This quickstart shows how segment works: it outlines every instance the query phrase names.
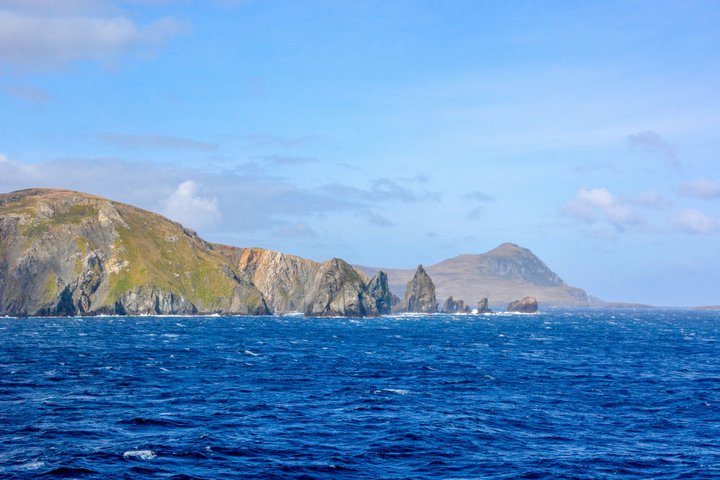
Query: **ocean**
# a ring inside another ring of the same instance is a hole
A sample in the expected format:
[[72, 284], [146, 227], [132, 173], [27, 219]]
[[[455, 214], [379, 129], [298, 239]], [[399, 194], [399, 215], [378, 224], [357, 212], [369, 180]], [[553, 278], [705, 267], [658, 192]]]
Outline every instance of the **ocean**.
[[720, 312], [665, 310], [554, 310], [534, 315], [403, 316], [362, 319], [283, 317], [133, 317], [0, 319], [0, 478], [285, 479], [459, 479], [463, 478], [590, 479], [667, 479], [720, 477]]

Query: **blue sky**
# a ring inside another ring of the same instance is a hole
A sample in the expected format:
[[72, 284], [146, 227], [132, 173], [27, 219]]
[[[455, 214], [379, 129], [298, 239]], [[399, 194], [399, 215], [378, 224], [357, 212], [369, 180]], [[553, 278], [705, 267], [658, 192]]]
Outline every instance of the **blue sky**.
[[711, 1], [543, 2], [437, 1], [0, 0], [0, 191], [36, 186], [73, 188], [155, 210], [192, 227], [208, 239], [241, 246], [263, 246], [317, 259], [340, 256], [354, 263], [395, 267], [429, 264], [463, 253], [482, 253], [507, 240], [531, 249], [566, 281], [604, 299], [667, 305], [720, 304], [720, 29], [720, 4]]

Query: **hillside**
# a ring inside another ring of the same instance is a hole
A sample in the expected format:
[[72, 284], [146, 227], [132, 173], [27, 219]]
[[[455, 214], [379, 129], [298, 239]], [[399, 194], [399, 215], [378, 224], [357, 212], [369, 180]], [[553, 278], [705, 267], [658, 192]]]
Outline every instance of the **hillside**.
[[216, 313], [262, 314], [270, 312], [261, 293], [233, 269], [223, 256], [190, 230], [157, 214], [124, 204], [73, 191], [46, 189], [30, 189], [0, 195], [0, 314], [23, 315], [125, 314], [183, 314]]
[[[510, 243], [505, 243], [483, 254], [465, 254], [425, 267], [435, 285], [437, 298], [440, 303], [450, 296], [474, 306], [482, 298], [487, 297], [491, 305], [505, 306], [512, 301], [527, 296], [535, 296], [542, 305], [571, 306], [589, 306], [588, 295], [581, 289], [569, 286], [529, 250]], [[387, 273], [391, 290], [395, 295], [402, 296], [407, 283], [412, 278], [415, 271], [411, 269], [397, 269], [381, 268]], [[376, 267], [355, 266], [371, 277], [380, 269]]]

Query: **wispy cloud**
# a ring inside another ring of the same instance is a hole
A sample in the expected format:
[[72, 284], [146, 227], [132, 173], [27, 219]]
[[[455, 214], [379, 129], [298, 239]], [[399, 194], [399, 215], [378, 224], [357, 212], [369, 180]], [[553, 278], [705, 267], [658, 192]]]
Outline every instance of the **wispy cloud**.
[[357, 216], [365, 220], [368, 225], [385, 228], [391, 227], [395, 225], [395, 223], [386, 217], [376, 211], [364, 210], [356, 213]]
[[580, 188], [573, 199], [565, 204], [563, 208], [563, 213], [570, 217], [588, 224], [599, 223], [607, 223], [613, 226], [619, 231], [624, 231], [641, 226], [645, 222], [630, 206], [618, 200], [614, 195], [604, 188], [584, 189]]
[[317, 138], [314, 136], [287, 137], [275, 135], [259, 134], [241, 136], [241, 141], [246, 148], [263, 148], [267, 147], [278, 148], [283, 148], [283, 149], [303, 146], [313, 142]]
[[217, 144], [210, 143], [187, 138], [177, 137], [159, 134], [127, 134], [111, 132], [100, 133], [99, 138], [106, 143], [118, 146], [129, 148], [173, 149], [188, 150], [215, 151], [219, 148]]
[[479, 190], [475, 190], [467, 193], [461, 197], [475, 205], [466, 213], [466, 219], [471, 220], [476, 220], [480, 218], [485, 209], [486, 204], [495, 201], [495, 197]]
[[109, 60], [120, 54], [153, 48], [182, 31], [182, 25], [175, 19], [163, 18], [142, 26], [121, 13], [106, 2], [92, 1], [42, 0], [12, 1], [0, 2], [0, 61], [27, 67], [52, 67], [78, 60]]
[[[227, 172], [211, 173], [193, 168], [160, 166], [149, 163], [131, 162], [113, 158], [78, 158], [35, 163], [19, 162], [0, 155], [0, 191], [4, 192], [33, 187], [65, 188], [92, 193], [171, 215], [180, 222], [187, 221], [184, 211], [200, 214], [204, 209], [213, 221], [202, 227], [190, 220], [199, 229], [213, 226], [228, 232], [248, 232], [267, 231], [310, 216], [334, 212], [365, 210], [368, 206], [311, 188], [298, 187], [271, 177], [246, 176], [239, 172]], [[222, 209], [221, 217], [213, 214], [213, 200], [217, 201], [218, 213]], [[189, 178], [193, 183], [180, 188]]]
[[43, 90], [29, 85], [5, 85], [0, 88], [6, 95], [38, 104], [46, 103], [51, 98], [50, 94]]
[[297, 165], [313, 163], [320, 161], [316, 158], [310, 157], [302, 157], [286, 155], [267, 155], [265, 156], [261, 156], [253, 158], [260, 161], [278, 166], [282, 166]]
[[496, 199], [495, 197], [479, 190], [475, 190], [467, 193], [463, 195], [464, 199], [482, 203], [485, 203], [495, 201]]
[[321, 190], [330, 194], [360, 202], [377, 203], [388, 201], [415, 202], [426, 201], [437, 201], [441, 198], [439, 193], [425, 190], [417, 190], [402, 184], [390, 178], [379, 178], [371, 181], [370, 187], [365, 189], [338, 183], [328, 184], [321, 187]]
[[627, 142], [629, 146], [651, 152], [657, 155], [668, 165], [676, 168], [680, 166], [675, 149], [668, 141], [654, 131], [644, 131], [627, 136]]
[[687, 182], [681, 185], [679, 189], [679, 193], [684, 196], [687, 197], [703, 199], [715, 199], [720, 198], [720, 181], [709, 179], [703, 179], [689, 182]]
[[295, 239], [302, 238], [312, 238], [317, 237], [317, 232], [305, 222], [300, 221], [294, 223], [280, 226], [275, 229], [273, 233], [282, 237]]
[[672, 220], [672, 225], [677, 231], [697, 235], [708, 235], [720, 231], [720, 221], [707, 215], [699, 210], [693, 209], [688, 209], [677, 213]]
[[630, 199], [628, 202], [641, 207], [661, 210], [670, 206], [671, 202], [662, 194], [658, 192], [645, 192]]

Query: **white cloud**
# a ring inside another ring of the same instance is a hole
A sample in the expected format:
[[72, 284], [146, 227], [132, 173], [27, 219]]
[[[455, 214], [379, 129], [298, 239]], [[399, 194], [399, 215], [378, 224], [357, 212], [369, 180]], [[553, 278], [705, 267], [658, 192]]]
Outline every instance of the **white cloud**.
[[598, 223], [602, 222], [611, 224], [619, 230], [623, 231], [634, 228], [644, 223], [642, 219], [638, 217], [631, 207], [618, 200], [614, 195], [604, 188], [582, 189], [578, 190], [575, 198], [565, 204], [563, 210], [566, 215], [586, 223]]
[[171, 219], [177, 221], [185, 226], [196, 229], [213, 226], [222, 218], [218, 207], [218, 202], [216, 198], [207, 198], [199, 196], [199, 187], [197, 183], [190, 180], [186, 180], [179, 185], [162, 203], [161, 208], [162, 213]]
[[[258, 175], [238, 170], [213, 173], [194, 168], [162, 166], [144, 162], [131, 162], [113, 158], [86, 158], [66, 159], [36, 163], [19, 162], [0, 155], [0, 193], [32, 187], [63, 188], [86, 192], [161, 212], [166, 203], [178, 190], [179, 185], [190, 179], [207, 191], [211, 188], [212, 195], [222, 207], [222, 216], [217, 225], [208, 225], [229, 234], [268, 232], [293, 222], [302, 221], [309, 217], [335, 212], [365, 210], [370, 206], [336, 195], [327, 194], [319, 188], [301, 187], [290, 184], [281, 179]], [[179, 215], [172, 218], [181, 222], [187, 221]]]
[[85, 59], [99, 60], [112, 59], [118, 54], [153, 48], [168, 37], [177, 34], [181, 29], [179, 22], [170, 18], [159, 19], [147, 25], [141, 25], [102, 2], [82, 1], [61, 1], [55, 2], [34, 0], [27, 2], [7, 1], [0, 3], [0, 61], [28, 67], [48, 67]]
[[707, 235], [720, 231], [720, 221], [710, 217], [698, 210], [692, 209], [679, 211], [673, 218], [672, 223], [675, 229], [681, 232], [699, 235]]
[[679, 190], [681, 195], [689, 197], [704, 199], [711, 199], [720, 198], [720, 181], [708, 179], [699, 180], [685, 183], [681, 185]]

